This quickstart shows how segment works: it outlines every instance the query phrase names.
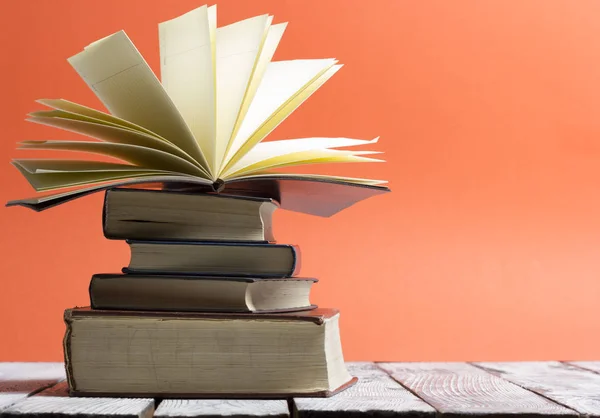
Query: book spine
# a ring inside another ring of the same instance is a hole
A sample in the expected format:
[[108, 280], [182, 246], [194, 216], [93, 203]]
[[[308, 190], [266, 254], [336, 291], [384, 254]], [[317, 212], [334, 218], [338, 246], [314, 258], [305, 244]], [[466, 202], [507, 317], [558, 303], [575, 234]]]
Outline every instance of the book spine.
[[301, 267], [301, 254], [300, 247], [297, 245], [291, 245], [289, 246], [292, 252], [293, 256], [293, 261], [289, 275], [289, 277], [293, 277], [299, 274]]
[[72, 366], [71, 357], [71, 345], [72, 323], [72, 311], [68, 308], [64, 313], [64, 320], [66, 328], [65, 333], [63, 340], [63, 351], [67, 384], [69, 389], [69, 393], [75, 392], [75, 383], [74, 383]]
[[88, 288], [88, 293], [90, 301], [90, 307], [93, 309], [97, 309], [94, 298], [94, 293], [93, 289], [95, 280], [95, 274], [91, 279]]
[[102, 213], [102, 228], [104, 237], [108, 239], [116, 239], [116, 237], [111, 236], [109, 232], [108, 231], [107, 225], [108, 207], [109, 193], [110, 195], [111, 191], [110, 189], [104, 193], [104, 197]]

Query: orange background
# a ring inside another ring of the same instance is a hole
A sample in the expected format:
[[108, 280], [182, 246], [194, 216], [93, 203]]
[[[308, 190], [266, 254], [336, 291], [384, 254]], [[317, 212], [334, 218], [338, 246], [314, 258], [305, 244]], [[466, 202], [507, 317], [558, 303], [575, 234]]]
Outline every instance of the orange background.
[[[275, 14], [275, 22], [290, 21], [275, 59], [336, 57], [346, 66], [270, 136], [279, 139], [310, 136], [382, 137], [378, 149], [385, 151], [388, 163], [330, 168], [329, 172], [388, 179], [393, 192], [361, 203], [329, 219], [279, 212], [276, 219], [278, 241], [299, 244], [303, 250], [303, 273], [321, 278], [314, 291], [314, 303], [340, 307], [345, 357], [349, 360], [457, 360], [600, 359], [600, 26], [599, 1], [377, 1], [223, 0], [218, 3], [219, 26], [263, 13]], [[0, 101], [2, 201], [34, 194], [8, 160], [33, 154], [13, 150], [17, 141], [29, 139], [69, 139], [77, 136], [24, 122], [25, 114], [39, 108], [34, 99], [60, 97], [96, 107], [101, 105], [65, 60], [92, 41], [124, 28], [153, 68], [158, 71], [157, 24], [203, 4], [192, 0], [14, 1], [1, 1], [2, 97]], [[39, 214], [22, 208], [0, 208], [2, 274], [0, 292], [0, 360], [61, 360], [62, 309], [87, 303], [87, 287], [92, 273], [117, 271], [129, 261], [126, 244], [103, 239], [101, 228], [101, 193]]]

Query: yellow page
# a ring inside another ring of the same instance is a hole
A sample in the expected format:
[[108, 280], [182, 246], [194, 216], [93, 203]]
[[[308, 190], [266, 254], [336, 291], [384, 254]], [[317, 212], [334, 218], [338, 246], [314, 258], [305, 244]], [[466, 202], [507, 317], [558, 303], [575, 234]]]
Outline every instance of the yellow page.
[[51, 173], [30, 173], [26, 170], [22, 170], [16, 163], [15, 165], [34, 189], [39, 192], [84, 185], [108, 181], [121, 179], [155, 175], [167, 175], [171, 173], [154, 170], [147, 170], [139, 169], [135, 171], [129, 170], [124, 171], [94, 172], [73, 172]]
[[233, 141], [225, 161], [225, 166], [220, 172], [225, 171], [241, 157], [240, 153], [245, 154], [263, 138], [256, 140], [257, 134], [265, 124], [269, 123], [286, 105], [292, 101], [309, 86], [315, 83], [325, 73], [334, 66], [335, 59], [317, 59], [315, 60], [298, 60], [271, 62], [267, 68], [266, 72], [247, 113]]
[[235, 180], [270, 179], [296, 179], [315, 180], [334, 181], [332, 182], [347, 183], [376, 186], [387, 183], [389, 182], [386, 180], [366, 179], [349, 177], [324, 175], [320, 174], [295, 174], [271, 172], [261, 172], [244, 176], [236, 177]]
[[68, 119], [80, 121], [89, 122], [102, 125], [115, 127], [128, 130], [128, 131], [139, 132], [133, 129], [117, 124], [99, 119], [88, 116], [62, 110], [47, 110], [31, 112], [27, 115], [31, 117], [50, 118], [55, 118]]
[[22, 141], [18, 149], [39, 149], [73, 151], [94, 153], [108, 156], [119, 159], [144, 168], [176, 172], [205, 178], [205, 174], [197, 167], [185, 160], [171, 154], [158, 150], [135, 145], [104, 142], [68, 141]]
[[159, 35], [161, 74], [162, 84], [188, 125], [208, 163], [211, 173], [215, 171], [214, 163], [215, 157], [215, 141], [216, 101], [215, 84], [214, 39], [211, 39], [211, 27], [216, 27], [216, 12], [211, 11], [217, 7], [202, 6], [176, 18], [159, 24]]
[[310, 150], [274, 157], [251, 165], [229, 175], [223, 178], [224, 180], [250, 174], [256, 172], [260, 172], [271, 169], [310, 164], [358, 162], [383, 162], [383, 160], [361, 157], [360, 155], [376, 154], [379, 152], [369, 151], [324, 150]]
[[334, 65], [321, 74], [317, 79], [312, 82], [279, 109], [244, 143], [240, 149], [232, 158], [229, 162], [230, 165], [235, 163], [261, 141], [299, 106], [319, 88], [341, 68], [341, 65]]
[[118, 117], [142, 126], [169, 140], [197, 160], [203, 167], [207, 168], [206, 162], [192, 134], [178, 110], [144, 59], [124, 32], [120, 31], [89, 46], [83, 51], [72, 57], [68, 61], [110, 112]]
[[186, 156], [184, 158], [197, 165], [200, 166], [196, 160], [170, 142], [154, 134], [127, 126], [119, 123], [115, 123], [109, 120], [102, 119], [74, 112], [63, 110], [54, 109], [54, 110], [35, 111], [28, 114], [28, 116], [35, 118], [45, 118], [49, 121], [49, 118], [66, 119], [91, 123], [98, 125], [102, 125], [132, 132], [146, 138], [150, 137], [151, 143], [156, 144], [159, 149], [173, 149], [178, 156]]
[[[224, 154], [228, 153], [232, 143], [240, 127], [255, 96], [257, 90], [261, 82], [265, 72], [277, 48], [285, 30], [287, 23], [283, 23], [270, 26], [260, 53], [256, 66], [246, 93], [233, 131]], [[223, 161], [219, 163], [222, 165]]]
[[72, 102], [62, 99], [39, 99], [37, 102], [52, 108], [85, 116], [100, 120], [143, 133], [156, 137], [162, 140], [167, 140], [150, 130], [125, 120], [98, 110], [94, 109]]
[[215, 155], [216, 159], [214, 165], [217, 166], [223, 159], [241, 108], [242, 103], [256, 65], [262, 45], [268, 32], [268, 25], [271, 18], [266, 14], [221, 27], [216, 29], [216, 85], [217, 99]]
[[139, 170], [140, 167], [127, 164], [123, 164], [97, 161], [77, 160], [33, 159], [14, 159], [11, 163], [18, 165], [28, 172], [33, 174], [46, 173], [82, 172], [109, 171]]
[[299, 152], [312, 150], [359, 146], [373, 144], [377, 142], [379, 137], [372, 140], [364, 140], [344, 138], [315, 137], [317, 138], [303, 138], [262, 142], [256, 145], [226, 172], [222, 176], [226, 176], [231, 173], [238, 171], [253, 164], [276, 157]]
[[[150, 184], [166, 182], [182, 182], [203, 185], [208, 185], [213, 183], [209, 180], [197, 178], [198, 177], [168, 175], [161, 175], [157, 176], [143, 176], [139, 178], [134, 178], [123, 180], [114, 180], [105, 182], [88, 187], [80, 188], [58, 193], [54, 193], [39, 197], [15, 200], [7, 202], [7, 206], [24, 205], [31, 205], [46, 204], [51, 206], [53, 201], [57, 203], [75, 199], [82, 196], [102, 190], [122, 186], [138, 184]], [[38, 207], [34, 209], [40, 210]]]
[[82, 120], [68, 119], [57, 117], [45, 117], [35, 116], [27, 119], [27, 121], [54, 127], [88, 136], [97, 139], [114, 143], [122, 143], [159, 150], [185, 160], [194, 165], [207, 176], [209, 176], [202, 167], [190, 156], [174, 145], [151, 136], [138, 132], [126, 129], [108, 125], [95, 123]]

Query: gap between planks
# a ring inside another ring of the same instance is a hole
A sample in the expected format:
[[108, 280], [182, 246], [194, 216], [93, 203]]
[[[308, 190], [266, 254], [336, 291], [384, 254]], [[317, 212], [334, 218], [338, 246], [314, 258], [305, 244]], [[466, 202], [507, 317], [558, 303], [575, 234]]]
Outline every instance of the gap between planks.
[[584, 370], [594, 372], [592, 373], [600, 374], [600, 361], [562, 361], [561, 363], [579, 368]]
[[555, 361], [547, 362], [515, 362], [475, 363], [476, 366], [547, 398], [566, 406], [583, 415], [594, 417], [600, 417], [600, 374], [566, 363]]
[[358, 382], [353, 386], [330, 398], [295, 398], [292, 413], [293, 418], [332, 418], [341, 416], [350, 418], [359, 417], [427, 417], [435, 418], [436, 410], [420, 399], [393, 379], [384, 371], [371, 362], [347, 363], [349, 373], [359, 378]]
[[53, 385], [57, 382], [66, 378], [64, 367], [64, 363], [36, 362], [29, 363], [19, 362], [4, 362], [0, 364], [0, 411], [4, 410], [14, 404]]
[[533, 392], [467, 363], [376, 363], [379, 367], [386, 371], [396, 380], [434, 408], [442, 415], [480, 416], [537, 415], [562, 417], [573, 416], [579, 416], [576, 412]]
[[84, 397], [70, 397], [68, 393], [68, 383], [64, 380], [48, 388], [18, 401], [0, 412], [0, 418], [21, 418], [34, 417], [38, 418], [63, 416], [87, 418], [106, 417], [133, 418], [152, 418], [154, 410], [154, 400], [150, 398], [138, 398], [134, 399], [128, 398]]

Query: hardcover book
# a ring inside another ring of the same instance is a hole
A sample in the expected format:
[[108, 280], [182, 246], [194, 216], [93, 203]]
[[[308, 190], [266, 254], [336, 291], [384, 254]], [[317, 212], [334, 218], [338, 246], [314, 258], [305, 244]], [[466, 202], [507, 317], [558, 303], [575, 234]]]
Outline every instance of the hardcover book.
[[131, 257], [129, 266], [123, 269], [123, 273], [144, 274], [190, 274], [210, 276], [218, 275], [223, 276], [288, 277], [295, 276], [300, 270], [300, 248], [294, 245], [274, 244], [218, 242], [177, 242], [155, 241], [141, 241], [127, 240], [131, 251]]
[[210, 311], [233, 312], [266, 312], [307, 310], [317, 308], [309, 302], [310, 290], [317, 279], [305, 278], [277, 278], [273, 279], [261, 278], [184, 276], [97, 274], [95, 274], [91, 280], [89, 290], [91, 308], [96, 309], [170, 311], [190, 311], [203, 312]]
[[113, 189], [106, 191], [103, 214], [103, 229], [105, 237], [112, 239], [195, 241], [252, 241], [275, 242], [272, 222], [273, 214], [279, 205], [271, 199], [177, 192], [171, 191], [128, 189]]
[[274, 314], [234, 314], [96, 310], [77, 308], [65, 310], [66, 333], [63, 341], [68, 382], [71, 394], [77, 396], [95, 396], [189, 398], [254, 398], [321, 397], [330, 396], [354, 383], [356, 379], [350, 376], [344, 362], [339, 332], [339, 312], [334, 309], [318, 309], [302, 312]]

